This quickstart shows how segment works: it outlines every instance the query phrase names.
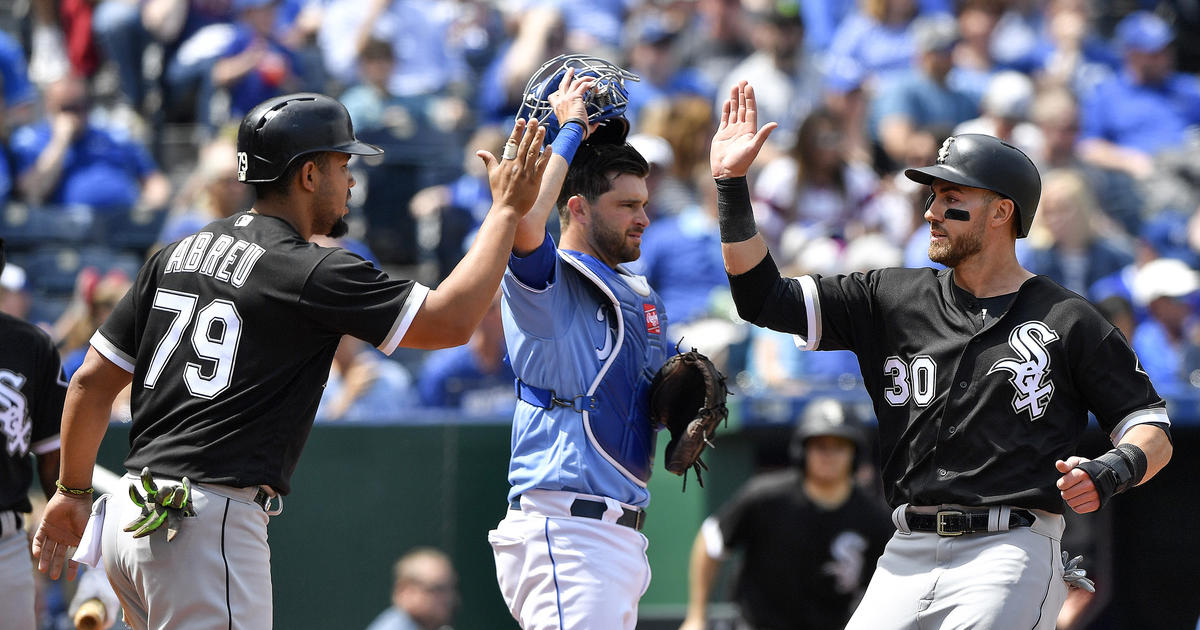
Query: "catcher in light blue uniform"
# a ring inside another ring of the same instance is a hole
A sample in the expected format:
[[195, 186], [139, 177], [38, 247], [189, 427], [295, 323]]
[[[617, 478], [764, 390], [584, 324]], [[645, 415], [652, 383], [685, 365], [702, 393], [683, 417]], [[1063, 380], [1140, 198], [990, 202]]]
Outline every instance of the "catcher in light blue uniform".
[[[649, 585], [650, 571], [645, 552], [648, 540], [641, 533], [656, 438], [648, 410], [651, 381], [672, 350], [662, 301], [643, 279], [621, 266], [639, 257], [642, 232], [649, 223], [646, 213], [648, 164], [624, 139], [627, 125], [615, 107], [595, 107], [596, 94], [620, 95], [624, 72], [597, 59], [570, 57], [541, 85], [541, 93], [558, 87], [550, 97], [558, 130], [538, 201], [520, 225], [502, 287], [504, 329], [519, 398], [513, 424], [509, 511], [489, 537], [495, 554], [499, 586], [511, 612], [525, 630], [553, 628], [635, 628], [638, 601]], [[544, 229], [551, 206], [557, 206], [563, 230], [558, 246]]]

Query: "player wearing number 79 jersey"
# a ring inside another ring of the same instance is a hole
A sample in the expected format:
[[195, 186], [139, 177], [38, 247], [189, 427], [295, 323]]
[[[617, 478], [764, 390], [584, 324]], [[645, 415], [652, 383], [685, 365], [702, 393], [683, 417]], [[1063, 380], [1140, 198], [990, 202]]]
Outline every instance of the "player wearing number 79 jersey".
[[344, 235], [344, 217], [355, 180], [346, 166], [351, 154], [374, 155], [383, 151], [355, 139], [347, 111], [338, 101], [320, 94], [295, 94], [266, 101], [247, 114], [238, 134], [238, 178], [257, 187], [255, 209], [218, 221], [156, 253], [141, 270], [134, 285], [92, 339], [89, 355], [69, 386], [63, 418], [61, 480], [32, 546], [40, 568], [57, 578], [71, 546], [78, 546], [91, 508], [90, 475], [114, 395], [131, 383], [133, 419], [126, 462], [132, 491], [101, 498], [93, 528], [101, 521], [103, 561], [131, 628], [271, 628], [272, 607], [267, 523], [291, 488], [291, 477], [310, 429], [336, 347], [345, 333], [363, 339], [389, 353], [398, 346], [432, 348], [464, 343], [485, 314], [501, 279], [518, 223], [534, 202], [549, 151], [539, 157], [544, 132], [535, 124], [515, 124], [503, 163], [482, 150], [494, 202], [469, 253], [436, 291], [407, 280], [393, 280], [366, 261], [342, 249], [321, 247], [307, 241], [314, 234]]

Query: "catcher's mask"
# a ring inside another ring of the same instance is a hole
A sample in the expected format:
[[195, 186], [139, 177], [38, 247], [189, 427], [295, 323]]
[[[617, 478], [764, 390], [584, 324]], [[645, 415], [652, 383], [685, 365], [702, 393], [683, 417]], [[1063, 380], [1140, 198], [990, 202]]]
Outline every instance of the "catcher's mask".
[[555, 57], [543, 64], [531, 77], [525, 87], [518, 116], [527, 120], [535, 118], [546, 128], [545, 143], [551, 143], [559, 130], [559, 125], [548, 97], [557, 91], [563, 77], [569, 68], [575, 68], [575, 77], [595, 77], [596, 81], [584, 97], [587, 111], [589, 124], [602, 123], [589, 138], [589, 142], [623, 144], [629, 129], [629, 123], [623, 116], [628, 104], [628, 93], [624, 81], [640, 81], [638, 76], [606, 60], [583, 54], [566, 54]]
[[334, 98], [319, 93], [296, 93], [266, 100], [253, 108], [244, 118], [239, 127], [237, 140], [238, 180], [247, 183], [262, 183], [276, 180], [296, 158], [308, 154], [327, 151], [369, 156], [383, 154], [382, 148], [356, 140], [350, 116], [344, 106]]
[[789, 458], [800, 470], [804, 470], [807, 445], [809, 439], [820, 436], [835, 436], [847, 439], [854, 443], [855, 453], [851, 469], [856, 469], [860, 463], [865, 442], [865, 437], [856, 416], [851, 408], [837, 399], [825, 397], [812, 400], [805, 408], [803, 415], [792, 436], [789, 446]]

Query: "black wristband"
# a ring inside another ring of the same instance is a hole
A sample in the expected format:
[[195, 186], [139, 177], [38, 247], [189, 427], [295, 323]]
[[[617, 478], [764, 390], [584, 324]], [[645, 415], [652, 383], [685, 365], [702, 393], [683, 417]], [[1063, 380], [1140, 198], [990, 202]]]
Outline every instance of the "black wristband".
[[750, 194], [746, 177], [715, 179], [718, 195], [718, 219], [721, 239], [722, 243], [736, 243], [746, 241], [755, 235], [757, 231], [752, 209]]
[[560, 128], [564, 127], [568, 124], [574, 123], [577, 124], [582, 128], [585, 141], [589, 133], [589, 127], [586, 120], [579, 117], [572, 117], [565, 121], [560, 126]]
[[1128, 443], [1124, 443], [1117, 446], [1115, 450], [1123, 455], [1131, 467], [1132, 474], [1129, 487], [1134, 487], [1142, 482], [1148, 469], [1148, 459], [1142, 449], [1134, 444]]
[[1125, 491], [1134, 485], [1134, 465], [1130, 460], [1128, 454], [1115, 448], [1094, 459], [1083, 463], [1077, 466], [1088, 474], [1095, 486], [1099, 499], [1100, 507], [1104, 507], [1114, 495]]
[[737, 275], [727, 274], [729, 279], [731, 292], [739, 317], [751, 323], [756, 323], [764, 304], [773, 293], [775, 285], [780, 279], [780, 273], [769, 252], [756, 266], [744, 273]]

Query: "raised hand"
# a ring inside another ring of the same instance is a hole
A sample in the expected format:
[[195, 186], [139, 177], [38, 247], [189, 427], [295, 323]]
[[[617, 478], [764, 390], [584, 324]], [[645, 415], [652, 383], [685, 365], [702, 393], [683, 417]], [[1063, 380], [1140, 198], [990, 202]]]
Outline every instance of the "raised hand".
[[[556, 92], [550, 95], [548, 99], [554, 110], [555, 116], [560, 126], [572, 118], [579, 118], [587, 122], [588, 116], [585, 100], [585, 96], [595, 82], [595, 77], [586, 77], [574, 78], [575, 68], [568, 68], [563, 77]], [[588, 129], [585, 129], [585, 137], [594, 129], [596, 125], [588, 125]]]
[[710, 150], [710, 162], [713, 178], [720, 179], [745, 176], [769, 135], [778, 125], [774, 122], [769, 122], [759, 129], [758, 124], [756, 103], [753, 88], [744, 80], [731, 88], [729, 99], [723, 104], [720, 124], [713, 138]]
[[494, 209], [509, 208], [523, 216], [529, 211], [538, 195], [542, 177], [553, 152], [551, 147], [542, 148], [545, 132], [535, 119], [527, 122], [518, 118], [505, 146], [504, 159], [499, 160], [487, 150], [480, 150], [475, 153], [484, 163], [487, 169]]

